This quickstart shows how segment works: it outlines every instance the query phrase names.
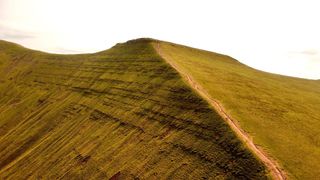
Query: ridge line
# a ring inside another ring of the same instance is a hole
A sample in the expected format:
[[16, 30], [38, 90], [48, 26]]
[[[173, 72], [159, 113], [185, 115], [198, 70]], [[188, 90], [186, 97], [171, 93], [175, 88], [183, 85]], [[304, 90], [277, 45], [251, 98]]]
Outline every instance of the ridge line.
[[211, 97], [203, 87], [193, 79], [193, 77], [184, 72], [180, 69], [178, 67], [168, 56], [163, 53], [160, 46], [160, 42], [154, 42], [152, 44], [156, 52], [180, 74], [194, 90], [210, 104], [222, 118], [223, 118], [238, 137], [247, 147], [251, 152], [255, 154], [255, 156], [259, 158], [267, 168], [271, 174], [274, 179], [279, 180], [286, 180], [287, 178], [285, 173], [280, 167], [278, 163], [273, 159], [261, 148], [254, 144], [253, 140], [240, 126], [237, 120], [236, 120], [229, 115], [219, 101]]

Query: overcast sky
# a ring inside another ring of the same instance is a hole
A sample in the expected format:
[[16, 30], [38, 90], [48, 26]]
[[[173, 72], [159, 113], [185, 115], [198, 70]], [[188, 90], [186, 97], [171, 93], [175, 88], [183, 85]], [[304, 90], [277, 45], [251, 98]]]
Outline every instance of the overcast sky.
[[173, 42], [221, 53], [227, 54], [252, 67], [266, 71], [287, 75], [315, 79], [320, 79], [320, 2], [307, 0], [210, 0], [161, 0], [157, 1], [151, 0], [0, 0], [0, 38], [21, 44], [29, 48], [58, 53], [80, 53], [100, 51], [109, 48], [118, 42], [123, 42], [133, 38], [149, 37]]

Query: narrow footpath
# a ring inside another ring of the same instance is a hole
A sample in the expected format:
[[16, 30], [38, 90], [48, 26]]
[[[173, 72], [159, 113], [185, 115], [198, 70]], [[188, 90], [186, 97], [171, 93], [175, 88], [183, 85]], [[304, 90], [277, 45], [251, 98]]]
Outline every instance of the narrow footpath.
[[160, 56], [175, 69], [179, 72], [182, 77], [186, 80], [189, 85], [201, 95], [219, 114], [228, 124], [237, 135], [250, 150], [263, 162], [270, 172], [273, 178], [277, 180], [283, 180], [287, 179], [284, 171], [279, 168], [279, 165], [260, 148], [254, 144], [252, 138], [242, 129], [237, 121], [228, 114], [221, 104], [221, 103], [211, 97], [203, 87], [193, 79], [193, 77], [182, 71], [174, 62], [171, 57], [164, 53], [163, 54], [159, 41], [153, 44], [155, 49]]

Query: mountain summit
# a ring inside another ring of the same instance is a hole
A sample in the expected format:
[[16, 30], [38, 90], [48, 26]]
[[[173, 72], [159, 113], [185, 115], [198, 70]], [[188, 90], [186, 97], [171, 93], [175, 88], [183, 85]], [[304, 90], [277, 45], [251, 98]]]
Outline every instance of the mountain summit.
[[150, 39], [141, 39], [119, 44], [106, 51], [88, 55], [59, 55], [33, 51], [1, 41], [0, 49], [1, 69], [0, 98], [0, 177], [5, 178], [55, 178], [61, 178], [65, 179], [78, 178], [108, 179], [114, 176], [131, 179], [139, 178], [146, 179], [172, 178], [176, 179], [225, 178], [247, 178], [254, 179], [266, 176], [266, 171], [262, 163], [250, 153], [232, 131], [221, 117], [196, 93], [184, 82], [178, 72], [163, 60], [155, 50]]
[[144, 38], [117, 44], [108, 50], [90, 54], [66, 55], [51, 54], [27, 49], [15, 44], [0, 40], [0, 177], [4, 178], [87, 179], [202, 179], [283, 179], [287, 178], [310, 179], [317, 177], [320, 161], [318, 147], [319, 138], [317, 131], [320, 127], [319, 120], [320, 84], [316, 81], [307, 80], [276, 75], [253, 69], [228, 56], [152, 39]]

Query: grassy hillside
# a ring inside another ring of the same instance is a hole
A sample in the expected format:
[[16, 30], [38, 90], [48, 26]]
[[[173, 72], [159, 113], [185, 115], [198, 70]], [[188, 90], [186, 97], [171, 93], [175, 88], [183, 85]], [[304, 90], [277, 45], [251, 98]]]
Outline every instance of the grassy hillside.
[[226, 124], [208, 104], [189, 88], [176, 71], [157, 55], [149, 40], [137, 40], [117, 45], [109, 50], [93, 54], [73, 55], [58, 55], [32, 51], [4, 41], [0, 41], [0, 178], [21, 179], [29, 178], [64, 179], [106, 179], [115, 175], [127, 179], [225, 179], [266, 179], [266, 169], [240, 142]]
[[254, 142], [258, 144], [276, 159], [289, 174], [292, 179], [320, 179], [320, 173], [320, 85], [319, 81], [308, 80], [288, 77], [272, 74], [256, 70], [242, 64], [228, 56], [195, 49], [169, 43], [160, 43], [160, 47], [164, 53], [168, 56], [186, 73], [190, 75], [214, 98], [221, 102], [229, 114], [238, 120], [242, 128], [246, 130], [253, 138]]

